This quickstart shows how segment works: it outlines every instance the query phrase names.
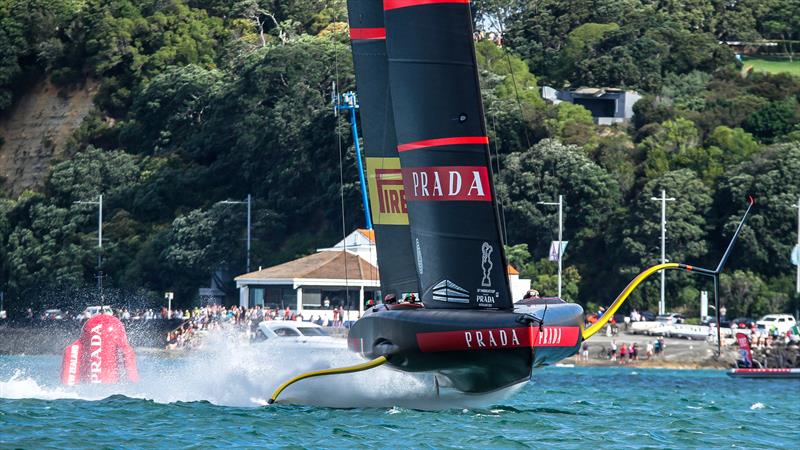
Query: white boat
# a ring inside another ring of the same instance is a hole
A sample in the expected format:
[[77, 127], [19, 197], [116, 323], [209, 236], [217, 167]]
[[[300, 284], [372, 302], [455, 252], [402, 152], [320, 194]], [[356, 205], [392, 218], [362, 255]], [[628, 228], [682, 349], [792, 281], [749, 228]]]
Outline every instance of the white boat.
[[628, 330], [629, 333], [634, 334], [646, 334], [650, 330], [662, 324], [656, 321], [635, 321], [630, 323]]
[[301, 346], [313, 349], [347, 349], [346, 339], [332, 337], [328, 335], [324, 328], [316, 324], [310, 322], [294, 321], [279, 321], [272, 320], [268, 321], [263, 321], [259, 324], [253, 341], [263, 345], [276, 346]]

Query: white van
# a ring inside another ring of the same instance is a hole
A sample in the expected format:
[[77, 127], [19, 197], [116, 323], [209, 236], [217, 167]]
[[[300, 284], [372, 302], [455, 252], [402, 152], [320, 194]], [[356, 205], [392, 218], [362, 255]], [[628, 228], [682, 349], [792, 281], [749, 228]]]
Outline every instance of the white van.
[[796, 325], [796, 320], [792, 315], [786, 314], [770, 314], [764, 316], [759, 320], [756, 323], [758, 330], [763, 333], [768, 333], [774, 324], [780, 334], [785, 333], [791, 329], [792, 327]]

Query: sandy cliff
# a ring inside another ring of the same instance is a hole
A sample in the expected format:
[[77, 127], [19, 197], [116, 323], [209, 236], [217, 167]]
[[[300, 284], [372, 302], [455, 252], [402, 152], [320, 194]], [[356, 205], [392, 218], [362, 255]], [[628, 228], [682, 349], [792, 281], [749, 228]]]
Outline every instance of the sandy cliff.
[[4, 142], [0, 148], [0, 181], [3, 181], [3, 189], [14, 197], [26, 189], [40, 186], [49, 172], [52, 164], [65, 158], [66, 144], [69, 138], [80, 125], [92, 108], [97, 86], [94, 81], [87, 81], [82, 88], [59, 93], [59, 88], [46, 81], [37, 84], [0, 118], [0, 135]]

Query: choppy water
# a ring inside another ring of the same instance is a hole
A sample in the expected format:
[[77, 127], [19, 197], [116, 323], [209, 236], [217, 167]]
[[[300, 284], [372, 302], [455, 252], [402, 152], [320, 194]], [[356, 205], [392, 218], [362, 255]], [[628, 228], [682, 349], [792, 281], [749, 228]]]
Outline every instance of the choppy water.
[[318, 355], [287, 351], [270, 352], [254, 347], [239, 348], [220, 346], [214, 351], [176, 358], [160, 353], [139, 355], [142, 382], [134, 386], [61, 388], [58, 384], [60, 358], [53, 356], [0, 356], [0, 448], [149, 448], [160, 447], [215, 448], [246, 447], [346, 448], [357, 447], [406, 448], [515, 448], [519, 447], [678, 448], [799, 448], [800, 442], [800, 382], [794, 380], [734, 380], [719, 371], [686, 371], [628, 368], [548, 368], [536, 371], [534, 380], [506, 398], [495, 398], [482, 405], [478, 399], [450, 394], [436, 400], [429, 378], [418, 379], [383, 368], [352, 375], [305, 381], [287, 390], [287, 399], [309, 405], [331, 405], [340, 407], [285, 405], [264, 406], [264, 401], [287, 374], [340, 362], [352, 362], [348, 353]]

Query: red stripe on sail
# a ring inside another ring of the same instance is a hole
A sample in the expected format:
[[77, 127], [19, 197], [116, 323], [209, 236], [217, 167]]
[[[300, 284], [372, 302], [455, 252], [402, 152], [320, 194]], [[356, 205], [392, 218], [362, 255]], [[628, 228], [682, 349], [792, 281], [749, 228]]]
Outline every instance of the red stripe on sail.
[[499, 328], [455, 331], [420, 333], [416, 335], [418, 346], [422, 352], [435, 352], [527, 348], [534, 347], [573, 347], [577, 345], [580, 332], [578, 327], [546, 327], [541, 328], [533, 327]]
[[350, 28], [350, 36], [351, 40], [386, 40], [386, 33], [385, 28]]
[[398, 145], [397, 149], [400, 152], [422, 149], [429, 147], [469, 144], [488, 144], [488, 136], [466, 136], [462, 137], [441, 138], [425, 140], [402, 144]]
[[384, 0], [384, 9], [385, 11], [402, 8], [435, 4], [469, 4], [470, 0]]

